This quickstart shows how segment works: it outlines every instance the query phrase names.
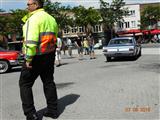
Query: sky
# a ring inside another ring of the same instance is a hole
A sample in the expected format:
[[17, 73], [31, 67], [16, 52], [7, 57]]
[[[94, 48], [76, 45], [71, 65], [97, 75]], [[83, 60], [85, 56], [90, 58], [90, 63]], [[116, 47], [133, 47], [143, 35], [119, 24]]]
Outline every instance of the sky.
[[[86, 7], [86, 8], [91, 7], [93, 7], [98, 8], [99, 6], [99, 0], [51, 0], [54, 2], [58, 2], [63, 4], [61, 5], [66, 5], [66, 6], [70, 5], [71, 7], [76, 6], [82, 5]], [[27, 0], [0, 0], [0, 9], [7, 11], [7, 12], [12, 9], [14, 10], [17, 9], [24, 9], [26, 8]], [[149, 3], [160, 2], [160, 0], [123, 0], [127, 3], [126, 4], [143, 3]], [[113, 0], [104, 0], [105, 2], [109, 2], [109, 3]]]

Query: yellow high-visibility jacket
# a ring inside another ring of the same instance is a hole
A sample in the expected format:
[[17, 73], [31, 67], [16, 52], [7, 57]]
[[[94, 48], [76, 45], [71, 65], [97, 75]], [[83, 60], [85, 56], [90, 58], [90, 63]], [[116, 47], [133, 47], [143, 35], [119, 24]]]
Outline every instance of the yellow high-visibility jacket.
[[32, 61], [33, 56], [38, 55], [44, 54], [55, 51], [56, 47], [57, 35], [58, 31], [58, 27], [56, 22], [54, 18], [50, 15], [43, 10], [45, 9], [39, 9], [37, 10], [32, 12], [22, 18], [22, 19], [25, 23], [23, 27], [23, 35], [24, 39], [23, 46], [23, 53], [24, 51], [26, 61], [30, 62], [31, 61]]

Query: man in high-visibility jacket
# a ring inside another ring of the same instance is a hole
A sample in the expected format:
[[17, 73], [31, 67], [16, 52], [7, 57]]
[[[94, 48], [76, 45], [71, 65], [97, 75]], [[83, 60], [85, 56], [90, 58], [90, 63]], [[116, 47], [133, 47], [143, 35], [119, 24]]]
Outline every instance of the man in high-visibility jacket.
[[23, 33], [24, 39], [23, 48], [23, 52], [25, 55], [25, 62], [22, 68], [22, 69], [19, 82], [20, 90], [20, 95], [21, 97], [23, 110], [27, 120], [39, 120], [39, 118], [36, 112], [34, 105], [32, 89], [32, 87], [37, 77], [40, 76], [41, 79], [43, 83], [43, 87], [45, 96], [46, 97], [47, 109], [44, 113], [44, 116], [49, 117], [56, 118], [58, 117], [57, 110], [57, 93], [53, 75], [54, 71], [55, 50], [56, 48], [57, 35], [58, 29], [57, 24], [54, 18], [44, 11], [43, 6], [43, 1], [41, 0], [28, 0], [28, 4], [27, 2], [29, 14], [22, 19], [25, 23], [23, 27]]

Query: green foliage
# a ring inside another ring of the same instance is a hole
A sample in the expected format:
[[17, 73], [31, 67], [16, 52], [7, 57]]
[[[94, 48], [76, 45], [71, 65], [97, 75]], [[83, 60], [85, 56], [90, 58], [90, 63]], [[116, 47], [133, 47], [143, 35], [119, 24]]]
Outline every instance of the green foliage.
[[101, 17], [98, 11], [92, 7], [91, 7], [87, 9], [82, 6], [78, 6], [78, 7], [73, 8], [73, 12], [75, 13], [75, 20], [78, 25], [83, 26], [83, 25], [86, 26], [89, 24], [94, 25], [98, 23], [101, 18]]
[[0, 19], [0, 35], [5, 35], [7, 31], [7, 28], [6, 28], [8, 20], [6, 16], [1, 16]]
[[97, 10], [92, 7], [91, 7], [87, 9], [83, 6], [77, 6], [79, 7], [74, 7], [73, 9], [75, 20], [75, 24], [79, 26], [85, 26], [86, 32], [89, 32], [86, 34], [90, 34], [92, 32], [91, 30], [91, 26], [93, 26], [99, 23], [99, 22], [101, 18], [101, 17], [98, 10]]
[[45, 11], [46, 11], [51, 15], [55, 17], [59, 15], [60, 3], [57, 2], [53, 3], [49, 0], [47, 0], [45, 3], [44, 7]]
[[104, 0], [100, 0], [100, 11], [104, 26], [103, 29], [105, 33], [105, 40], [103, 41], [103, 45], [107, 45], [110, 39], [114, 37], [115, 37], [116, 33], [115, 35], [115, 31], [114, 28], [116, 23], [123, 21], [123, 17], [129, 14], [128, 8], [123, 7], [125, 6], [125, 4], [124, 0], [113, 0], [111, 4], [108, 3], [103, 1]]
[[[100, 20], [104, 20], [103, 21], [104, 26], [108, 29], [113, 28], [115, 23], [122, 20], [124, 16], [128, 14], [127, 9], [123, 8], [124, 4], [125, 6], [125, 2], [122, 1], [124, 0], [112, 0], [114, 1], [110, 4], [101, 0], [100, 1], [100, 10], [97, 10], [92, 7], [88, 8], [88, 9], [82, 6], [80, 6], [72, 8], [69, 6], [62, 6], [61, 3], [57, 2], [51, 2], [51, 0], [45, 0], [45, 2], [44, 9], [51, 15], [55, 18], [59, 26], [60, 31], [67, 28], [75, 26], [85, 26], [86, 32], [88, 32], [87, 34], [91, 33], [92, 31], [91, 27], [92, 27], [100, 22], [103, 22]], [[11, 15], [5, 17], [1, 17], [0, 20], [0, 27], [2, 33], [2, 30], [5, 34], [12, 33], [16, 33], [21, 34], [22, 30], [22, 23], [21, 19], [27, 12], [28, 11], [16, 9], [18, 10], [11, 10]], [[0, 9], [0, 11], [4, 11], [2, 10]]]
[[61, 3], [55, 2], [54, 3], [49, 0], [47, 0], [45, 4], [44, 9], [51, 15], [55, 18], [59, 26], [60, 31], [61, 30], [68, 27], [68, 25], [71, 25], [73, 20], [71, 20], [73, 19], [69, 17], [68, 14], [69, 13], [71, 9], [70, 6], [68, 6], [66, 7], [61, 5]]
[[11, 30], [10, 32], [15, 33], [22, 33], [22, 27], [23, 23], [21, 19], [27, 14], [27, 11], [25, 10], [15, 9], [17, 10], [11, 10], [11, 13], [9, 26]]
[[6, 14], [5, 16], [1, 16], [0, 19], [0, 30], [1, 28], [0, 32], [1, 30], [0, 34], [4, 35], [16, 33], [17, 34], [22, 34], [22, 23], [21, 19], [27, 12], [24, 10], [16, 9], [18, 10], [11, 10], [11, 13]]
[[[4, 30], [7, 23], [7, 17], [2, 15], [0, 17], [0, 35], [4, 35], [5, 33], [5, 31]], [[4, 14], [2, 13], [5, 12], [4, 10], [0, 9], [0, 13]]]
[[158, 6], [154, 6], [148, 5], [150, 6], [145, 7], [143, 11], [142, 10], [141, 19], [141, 29], [151, 29], [147, 26], [153, 26], [151, 25], [157, 24], [158, 20], [160, 20], [160, 7]]
[[113, 0], [111, 4], [108, 3], [103, 1], [104, 0], [100, 0], [100, 11], [103, 21], [103, 22], [106, 27], [105, 29], [112, 29], [114, 27], [115, 23], [116, 23], [123, 20], [123, 16], [129, 15], [128, 14], [129, 12], [127, 8], [124, 8], [125, 4], [124, 0]]

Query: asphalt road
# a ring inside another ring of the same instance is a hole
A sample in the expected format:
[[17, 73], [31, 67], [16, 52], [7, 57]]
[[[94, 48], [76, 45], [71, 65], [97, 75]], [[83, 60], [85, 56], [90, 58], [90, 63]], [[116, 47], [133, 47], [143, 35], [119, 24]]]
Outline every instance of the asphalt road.
[[[63, 65], [59, 67], [55, 67], [55, 81], [57, 86], [58, 96], [59, 111], [60, 115], [58, 119], [63, 120], [78, 120], [82, 119], [85, 120], [156, 120], [160, 120], [159, 101], [159, 90], [160, 66], [159, 47], [154, 48], [143, 48], [142, 52], [142, 56], [136, 60], [128, 59], [123, 60], [121, 59], [115, 60], [111, 62], [105, 62], [105, 58], [102, 54], [102, 50], [96, 50], [96, 59], [90, 60], [88, 56], [84, 56], [84, 60], [78, 60], [78, 59], [75, 53], [78, 51], [73, 51], [74, 55], [74, 58], [69, 58], [63, 55], [62, 61]], [[0, 76], [0, 120], [25, 120], [25, 118], [22, 111], [20, 98], [19, 95], [19, 90], [18, 81], [20, 73], [20, 68], [15, 68], [10, 73], [2, 74]], [[46, 106], [42, 87], [42, 83], [39, 77], [35, 83], [33, 89], [35, 104], [37, 110], [40, 116]], [[51, 120], [47, 118], [43, 118], [43, 120]]]

